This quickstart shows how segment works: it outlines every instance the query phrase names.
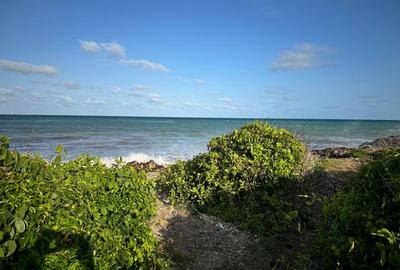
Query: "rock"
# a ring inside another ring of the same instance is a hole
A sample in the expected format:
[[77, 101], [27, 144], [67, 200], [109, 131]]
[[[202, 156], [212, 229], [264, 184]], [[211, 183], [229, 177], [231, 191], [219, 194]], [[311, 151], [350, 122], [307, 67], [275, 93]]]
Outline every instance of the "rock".
[[220, 222], [219, 221], [216, 225], [217, 230], [224, 230], [225, 229], [223, 224]]
[[127, 164], [134, 167], [135, 169], [140, 170], [152, 171], [164, 169], [164, 166], [162, 165], [157, 164], [154, 160], [151, 160], [147, 162], [140, 162], [136, 161], [128, 162]]
[[400, 148], [400, 135], [396, 135], [398, 136], [393, 136], [382, 138], [375, 139], [375, 140], [371, 142], [367, 142], [360, 145], [359, 148], [364, 149], [373, 148], [377, 149], [394, 148]]
[[311, 150], [312, 154], [317, 155], [321, 157], [332, 158], [347, 158], [352, 157], [353, 152], [357, 149], [351, 148], [341, 147], [337, 147], [335, 148], [328, 148], [317, 150]]

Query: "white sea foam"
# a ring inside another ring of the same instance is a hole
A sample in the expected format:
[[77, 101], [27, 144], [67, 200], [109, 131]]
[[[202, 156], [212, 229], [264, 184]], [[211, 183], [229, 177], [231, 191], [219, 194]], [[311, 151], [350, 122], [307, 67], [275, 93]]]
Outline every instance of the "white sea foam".
[[[122, 156], [122, 160], [125, 162], [137, 161], [140, 162], [147, 162], [151, 160], [153, 160], [158, 164], [162, 165], [166, 165], [170, 164], [174, 161], [160, 155], [156, 156], [152, 156], [144, 153], [131, 153], [131, 154], [124, 156]], [[115, 163], [115, 160], [119, 158], [120, 157], [100, 157], [101, 161], [108, 166], [110, 166]]]

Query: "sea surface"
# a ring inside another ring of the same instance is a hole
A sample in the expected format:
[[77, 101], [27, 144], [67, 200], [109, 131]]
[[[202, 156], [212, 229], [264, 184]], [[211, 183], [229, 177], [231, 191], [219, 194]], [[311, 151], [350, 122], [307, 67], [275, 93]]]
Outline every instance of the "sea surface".
[[[134, 117], [63, 116], [0, 115], [0, 134], [8, 136], [11, 142], [11, 148], [23, 152], [38, 153], [48, 158], [54, 157], [54, 148], [61, 143], [68, 152], [67, 158], [73, 158], [82, 153], [86, 153], [100, 157], [106, 162], [112, 162], [116, 157], [121, 157], [126, 161], [138, 160], [145, 161], [152, 159], [159, 163], [165, 164], [170, 163], [178, 159], [188, 159], [199, 153], [207, 150], [207, 143], [211, 138], [231, 131], [254, 119], [174, 118]], [[274, 126], [285, 128], [293, 132], [313, 149], [337, 146], [356, 147], [362, 143], [380, 137], [394, 135], [400, 135], [400, 121], [344, 120], [310, 120], [288, 119], [263, 119]]]

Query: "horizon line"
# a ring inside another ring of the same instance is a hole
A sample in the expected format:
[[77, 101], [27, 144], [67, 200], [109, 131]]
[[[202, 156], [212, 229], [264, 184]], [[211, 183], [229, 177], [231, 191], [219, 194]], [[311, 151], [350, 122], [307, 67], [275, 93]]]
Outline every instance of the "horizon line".
[[180, 119], [178, 118], [185, 119], [214, 119], [216, 120], [221, 119], [244, 120], [300, 120], [321, 121], [400, 121], [400, 119], [378, 119], [344, 118], [291, 118], [269, 117], [213, 117], [191, 116], [144, 116], [136, 115], [138, 116], [122, 115], [95, 115], [61, 114], [4, 114], [0, 113], [0, 116], [37, 116], [60, 117], [113, 117], [136, 118], [171, 118]]

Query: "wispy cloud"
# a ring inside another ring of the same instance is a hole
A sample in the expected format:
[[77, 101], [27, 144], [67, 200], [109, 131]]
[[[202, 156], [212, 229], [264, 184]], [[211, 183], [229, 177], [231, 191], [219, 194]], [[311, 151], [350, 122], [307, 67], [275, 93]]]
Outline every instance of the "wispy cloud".
[[15, 91], [12, 90], [7, 88], [0, 88], [0, 96], [4, 97], [8, 97], [13, 96], [15, 95]]
[[155, 93], [150, 93], [147, 97], [147, 101], [152, 104], [156, 104], [158, 105], [163, 103], [161, 99], [161, 96]]
[[326, 55], [331, 53], [335, 50], [329, 48], [307, 43], [303, 43], [301, 44], [296, 44], [292, 49], [282, 52], [276, 61], [273, 62], [271, 66], [271, 70], [275, 71], [280, 70], [299, 70], [308, 69], [320, 66], [324, 64], [322, 58]]
[[[42, 96], [35, 94], [31, 94], [30, 97], [30, 102], [34, 104], [44, 104], [42, 103], [46, 102], [46, 98]], [[59, 105], [61, 103], [61, 99], [57, 99], [56, 101]]]
[[15, 91], [12, 90], [7, 88], [0, 88], [0, 104], [6, 102], [12, 98], [16, 95]]
[[139, 84], [135, 84], [131, 89], [132, 91], [126, 94], [129, 96], [133, 96], [144, 100], [148, 103], [154, 105], [162, 106], [166, 106], [168, 105], [161, 97], [158, 93], [157, 93], [153, 91], [155, 90], [150, 87], [143, 85]]
[[376, 95], [361, 95], [359, 96], [358, 97], [358, 103], [362, 106], [368, 107], [372, 108], [377, 106], [381, 106], [383, 104], [392, 102], [391, 101], [391, 99]]
[[197, 79], [194, 80], [194, 81], [196, 85], [197, 86], [201, 86], [205, 84], [207, 82], [205, 80]]
[[136, 60], [130, 59], [132, 60], [123, 59], [119, 62], [128, 66], [140, 68], [145, 70], [149, 70], [163, 72], [168, 72], [169, 70], [167, 67], [162, 64], [146, 60]]
[[36, 84], [47, 85], [56, 87], [61, 87], [74, 90], [81, 89], [81, 85], [78, 82], [70, 81], [57, 82], [45, 80], [33, 80], [32, 83]]
[[150, 95], [149, 94], [149, 91], [151, 91], [153, 90], [149, 87], [144, 85], [136, 84], [131, 88], [131, 92], [126, 93], [131, 96], [141, 97]]
[[117, 94], [120, 93], [121, 89], [118, 87], [112, 87], [111, 91], [113, 94]]
[[56, 96], [57, 100], [58, 103], [64, 105], [69, 105], [73, 103], [73, 99], [71, 97], [67, 96]]
[[25, 92], [27, 90], [25, 88], [19, 85], [16, 85], [14, 88], [15, 91], [21, 92]]
[[90, 105], [107, 105], [108, 103], [107, 101], [95, 99], [88, 98], [85, 102], [85, 104]]
[[80, 89], [81, 87], [81, 85], [79, 83], [70, 81], [65, 81], [67, 82], [62, 82], [61, 84], [64, 88], [71, 89]]
[[283, 106], [286, 106], [302, 99], [303, 98], [296, 95], [290, 90], [283, 87], [273, 86], [269, 86], [271, 87], [267, 87], [262, 93], [260, 97], [267, 101], [268, 104]]
[[221, 97], [223, 98], [219, 98], [216, 100], [226, 103], [232, 103], [232, 99], [227, 97]]
[[8, 60], [0, 59], [0, 68], [1, 68], [8, 71], [16, 72], [26, 74], [36, 74], [53, 75], [57, 74], [57, 70], [55, 67], [48, 65], [36, 65], [24, 62], [12, 61]]

